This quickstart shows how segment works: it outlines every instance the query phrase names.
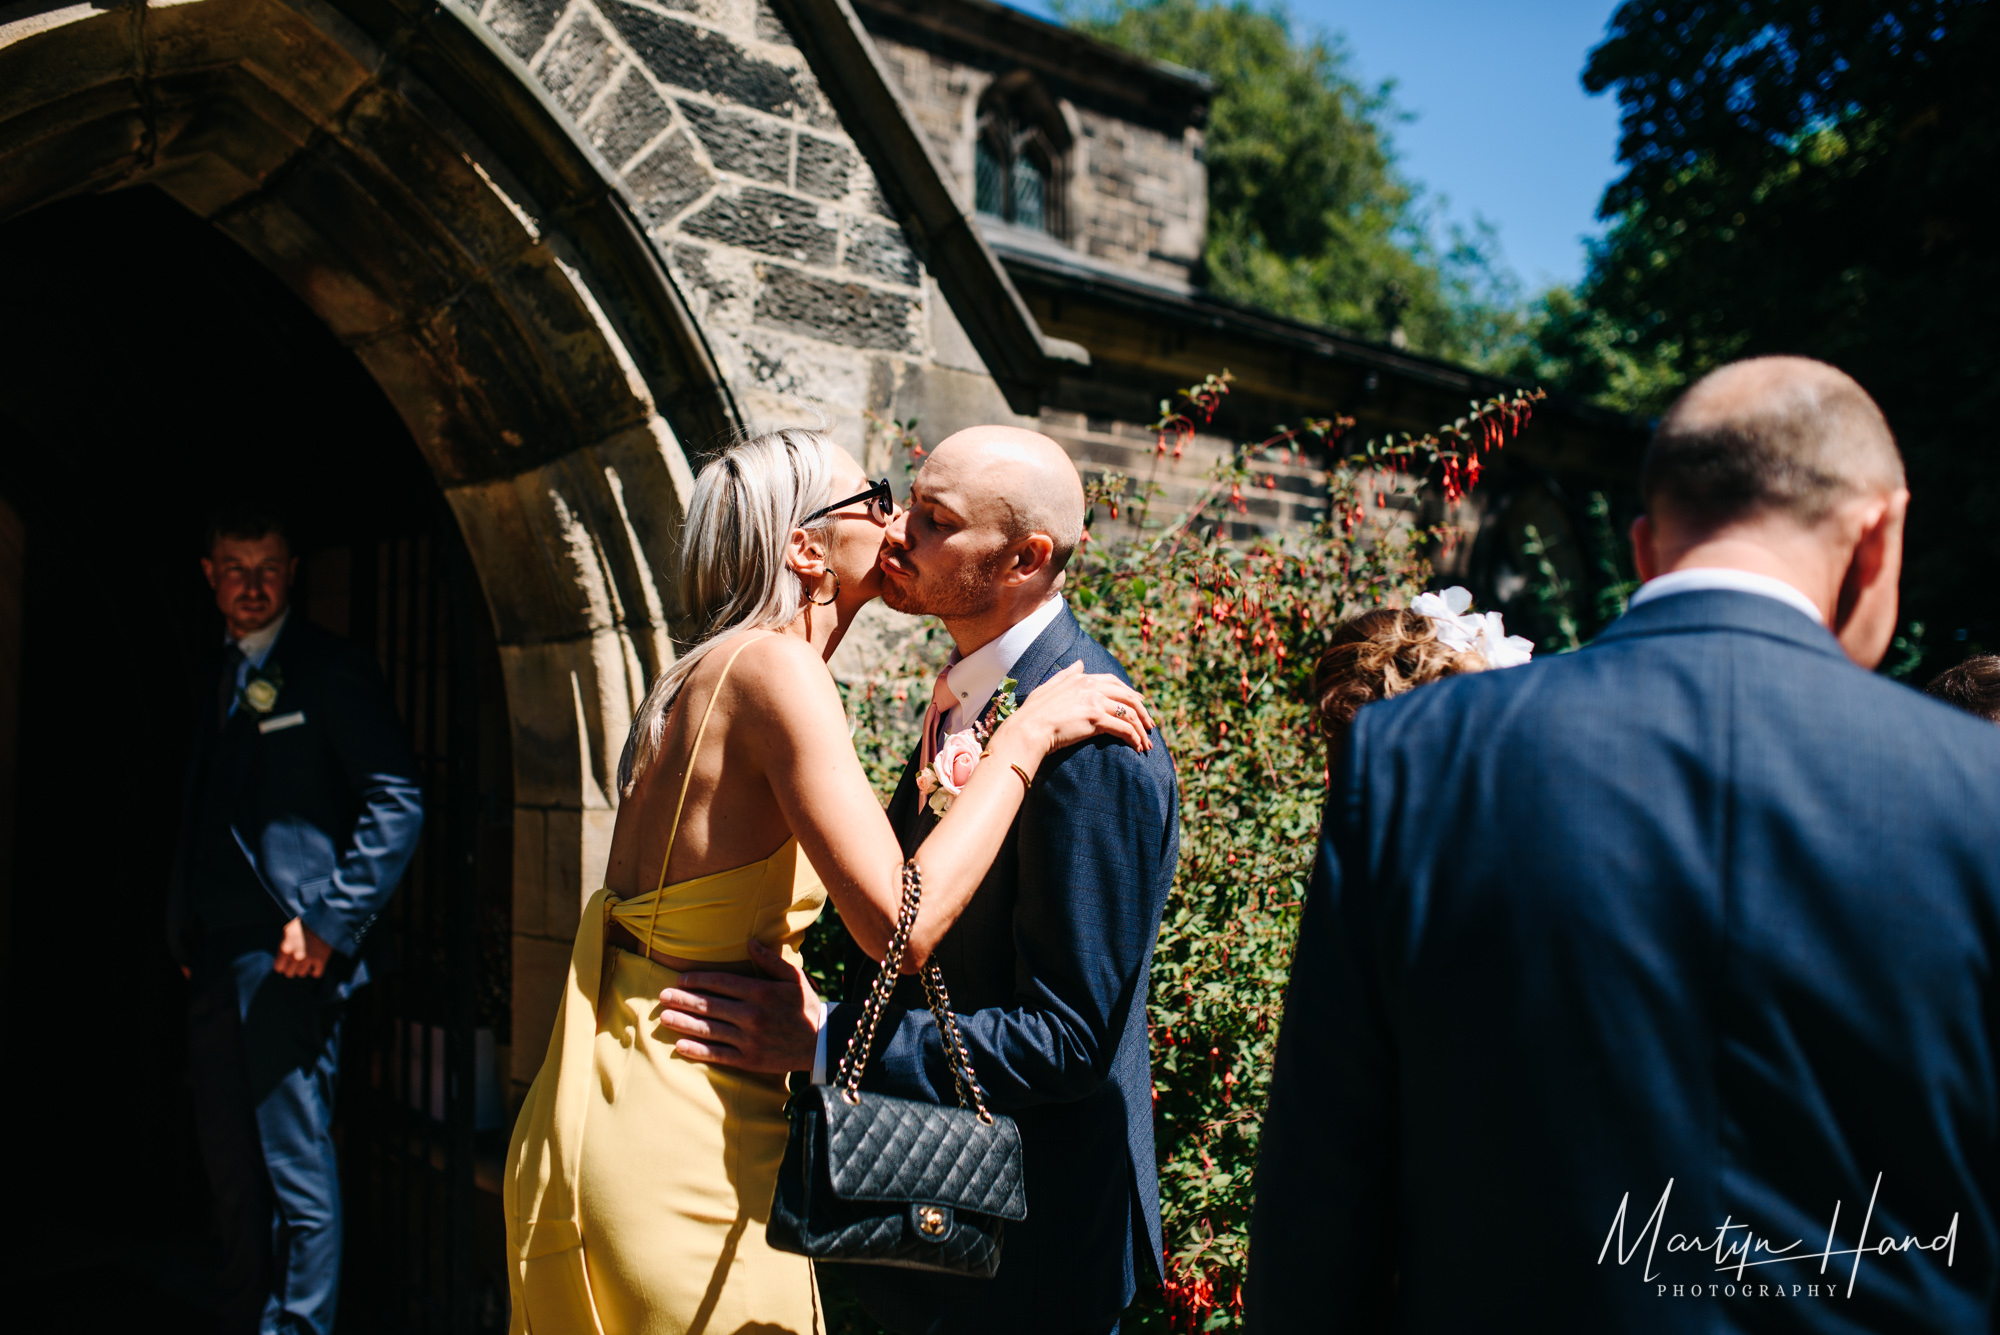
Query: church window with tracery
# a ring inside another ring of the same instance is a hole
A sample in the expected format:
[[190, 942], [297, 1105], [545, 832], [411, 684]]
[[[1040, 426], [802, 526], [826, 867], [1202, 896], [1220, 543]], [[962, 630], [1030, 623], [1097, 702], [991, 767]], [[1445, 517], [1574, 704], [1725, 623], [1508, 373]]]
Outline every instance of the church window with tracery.
[[1060, 236], [1060, 167], [1069, 136], [1051, 100], [1033, 83], [1017, 77], [998, 81], [982, 101], [975, 146], [974, 201], [977, 212], [1034, 230]]

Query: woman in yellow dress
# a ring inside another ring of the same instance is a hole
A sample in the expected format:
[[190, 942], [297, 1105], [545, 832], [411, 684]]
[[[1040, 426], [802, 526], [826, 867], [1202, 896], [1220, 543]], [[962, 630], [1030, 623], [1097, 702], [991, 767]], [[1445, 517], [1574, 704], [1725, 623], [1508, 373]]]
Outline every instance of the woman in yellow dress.
[[[621, 801], [605, 881], [584, 908], [548, 1054], [513, 1130], [504, 1181], [514, 1335], [807, 1335], [823, 1330], [810, 1261], [768, 1247], [764, 1232], [786, 1135], [784, 1077], [689, 1061], [660, 1022], [660, 996], [686, 969], [751, 971], [752, 941], [797, 964], [799, 942], [830, 893], [855, 940], [878, 959], [892, 934], [899, 905], [901, 850], [853, 751], [841, 701], [826, 664], [857, 612], [880, 592], [879, 550], [894, 507], [884, 482], [872, 490], [849, 455], [815, 432], [787, 430], [743, 441], [700, 473], [683, 533], [680, 604], [705, 616], [706, 632], [655, 684], [634, 723], [620, 768]], [[983, 763], [918, 853], [926, 891], [904, 968], [920, 968], [996, 857], [1030, 778], [1049, 751], [1103, 732], [1144, 748], [1150, 721], [1138, 696], [1117, 678], [1070, 672], [1043, 684], [994, 733]], [[801, 978], [799, 1004], [817, 1025], [821, 1005]]]

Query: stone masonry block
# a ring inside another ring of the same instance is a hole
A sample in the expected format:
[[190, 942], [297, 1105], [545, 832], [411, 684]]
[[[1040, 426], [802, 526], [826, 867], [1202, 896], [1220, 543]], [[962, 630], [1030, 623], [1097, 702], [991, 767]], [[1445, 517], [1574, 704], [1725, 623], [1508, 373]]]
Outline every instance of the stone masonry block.
[[546, 860], [545, 811], [539, 808], [517, 808], [513, 814], [512, 826], [513, 846], [513, 892], [512, 923], [515, 933], [536, 936], [545, 935], [544, 888], [542, 882]]
[[835, 256], [837, 233], [834, 227], [821, 219], [818, 206], [768, 190], [748, 188], [735, 195], [719, 195], [682, 224], [681, 231], [688, 235], [806, 263], [831, 265]]
[[[148, 5], [144, 22], [146, 54], [143, 67], [154, 77], [239, 62], [254, 72], [262, 69], [268, 82], [283, 89], [287, 99], [316, 117], [337, 115], [339, 107], [376, 71], [363, 65], [368, 58], [323, 30], [301, 9], [265, 0], [207, 0], [201, 5]], [[81, 7], [113, 9], [110, 5]]]
[[[450, 487], [446, 494], [484, 586], [509, 679], [510, 716], [515, 726], [516, 797], [525, 803], [546, 804], [574, 798], [581, 791], [572, 736], [568, 750], [550, 750], [532, 738], [543, 736], [551, 742], [574, 734], [574, 707], [561, 642], [589, 630], [588, 615], [570, 577], [547, 544], [547, 522], [532, 512], [540, 506], [536, 491], [507, 476]], [[543, 774], [523, 760], [524, 747], [535, 748], [550, 768]], [[528, 781], [540, 786], [523, 790]]]
[[636, 66], [627, 65], [615, 87], [582, 124], [582, 130], [615, 170], [619, 170], [672, 123], [672, 108]]
[[565, 400], [561, 372], [538, 355], [543, 350], [524, 335], [542, 334], [542, 328], [524, 328], [523, 313], [514, 309], [505, 279], [497, 273], [492, 281], [469, 285], [412, 326], [412, 332], [429, 347], [434, 363], [450, 369], [460, 415], [490, 443], [489, 463], [504, 466], [515, 458], [527, 463], [536, 453], [546, 457], [577, 444], [577, 414]]
[[639, 57], [663, 83], [776, 114], [783, 114], [799, 100], [791, 70], [752, 55], [721, 33], [641, 9], [622, 0], [609, 0], [609, 19]]
[[702, 195], [714, 184], [714, 177], [701, 163], [692, 143], [683, 131], [668, 135], [652, 152], [626, 175], [625, 183], [634, 193], [640, 214], [648, 225], [657, 226], [669, 221]]
[[683, 242], [676, 242], [670, 251], [670, 265], [674, 273], [682, 282], [717, 300], [726, 300], [739, 294], [726, 275], [716, 271], [709, 262], [709, 252], [702, 247]]
[[[872, 364], [890, 359], [880, 355], [842, 355], [827, 347], [821, 339], [766, 329], [752, 329], [721, 347], [733, 384], [743, 385], [745, 415], [757, 422], [796, 420], [804, 404], [815, 404], [833, 413], [835, 435], [850, 425], [858, 427], [862, 408], [888, 406], [872, 392]], [[766, 408], [749, 407], [749, 395], [785, 404], [774, 419]]]
[[810, 135], [801, 135], [799, 139], [796, 186], [800, 191], [828, 199], [842, 199], [848, 194], [850, 178], [859, 163], [855, 153], [844, 145]]
[[873, 174], [863, 174], [857, 196], [851, 203], [855, 209], [893, 220], [897, 216], [883, 195]]
[[513, 982], [511, 1076], [517, 1088], [523, 1088], [532, 1081], [542, 1065], [568, 977], [574, 941], [557, 941], [516, 934], [513, 939], [511, 978]]
[[577, 902], [577, 916], [580, 921], [580, 910], [591, 894], [604, 885], [617, 814], [615, 810], [600, 808], [583, 810], [580, 834], [579, 888]]
[[918, 282], [920, 271], [917, 259], [907, 243], [901, 228], [895, 225], [857, 219], [848, 221], [845, 260], [847, 267], [861, 274], [889, 282], [914, 286]]
[[586, 754], [590, 738], [578, 733], [578, 696], [586, 696], [586, 712], [595, 702], [595, 670], [588, 640], [499, 647], [507, 685], [518, 809], [581, 807], [587, 787], [595, 787], [596, 758]]
[[782, 46], [794, 45], [790, 34], [784, 23], [771, 8], [768, 0], [755, 0], [754, 30], [759, 40]]
[[588, 891], [597, 888], [584, 886], [583, 867], [585, 847], [584, 811], [556, 807], [546, 812], [546, 839], [544, 869], [544, 934], [555, 940], [573, 940], [579, 922], [581, 908]]
[[591, 100], [606, 84], [622, 58], [608, 34], [588, 9], [583, 9], [560, 33], [541, 62], [539, 77], [556, 101], [574, 116], [580, 116]]
[[524, 61], [532, 58], [541, 45], [565, 6], [565, 0], [492, 0], [481, 10], [481, 17], [488, 27]]
[[543, 352], [540, 363], [566, 404], [565, 423], [581, 438], [596, 438], [644, 422], [651, 414], [651, 404], [637, 395], [627, 372], [605, 349], [616, 332], [606, 327], [562, 264], [544, 247], [537, 247], [491, 274], [491, 283], [517, 322]]
[[417, 104], [379, 83], [359, 96], [349, 110], [339, 133], [342, 140], [377, 163], [385, 176], [417, 200], [430, 220], [446, 230], [477, 267], [486, 268], [517, 254], [533, 240], [514, 211], [525, 203], [505, 195], [499, 181], [474, 169], [463, 146], [439, 130], [442, 109]]
[[793, 132], [788, 125], [760, 116], [718, 108], [701, 102], [681, 101], [680, 108], [717, 169], [757, 180], [784, 185], [788, 174]]
[[755, 303], [756, 322], [849, 346], [900, 352], [916, 352], [912, 315], [918, 306], [916, 299], [857, 283], [841, 283], [777, 265], [767, 265], [762, 268], [763, 287]]

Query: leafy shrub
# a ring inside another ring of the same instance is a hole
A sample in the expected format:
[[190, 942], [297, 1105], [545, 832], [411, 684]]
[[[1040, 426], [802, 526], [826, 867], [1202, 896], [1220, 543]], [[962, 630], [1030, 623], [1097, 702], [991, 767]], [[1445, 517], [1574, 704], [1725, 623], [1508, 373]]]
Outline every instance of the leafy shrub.
[[[1347, 420], [1314, 421], [1241, 446], [1212, 470], [1208, 492], [1184, 514], [1134, 541], [1086, 544], [1069, 568], [1066, 595], [1084, 627], [1120, 660], [1152, 706], [1176, 761], [1181, 789], [1180, 869], [1156, 946], [1149, 1007], [1168, 1279], [1164, 1291], [1143, 1296], [1125, 1325], [1130, 1330], [1211, 1330], [1238, 1325], [1257, 1147], [1299, 910], [1306, 890], [1327, 780], [1327, 760], [1310, 699], [1310, 679], [1327, 631], [1341, 619], [1378, 606], [1404, 604], [1425, 586], [1430, 552], [1457, 536], [1449, 527], [1410, 528], [1406, 500], [1427, 487], [1454, 501], [1478, 481], [1482, 458], [1524, 425], [1538, 393], [1488, 401], [1432, 435], [1344, 447]], [[886, 797], [903, 770], [948, 639], [933, 631], [876, 679], [846, 687], [856, 746]], [[1267, 466], [1302, 455], [1326, 467], [1327, 517], [1311, 529], [1232, 543], [1222, 537], [1245, 489], [1265, 484]], [[1229, 392], [1227, 372], [1181, 392], [1179, 409], [1163, 404], [1158, 449], [1177, 452]], [[1092, 518], [1149, 502], [1114, 473], [1089, 481]], [[829, 913], [809, 958], [837, 958]], [[859, 1331], [835, 1279], [828, 1309]]]

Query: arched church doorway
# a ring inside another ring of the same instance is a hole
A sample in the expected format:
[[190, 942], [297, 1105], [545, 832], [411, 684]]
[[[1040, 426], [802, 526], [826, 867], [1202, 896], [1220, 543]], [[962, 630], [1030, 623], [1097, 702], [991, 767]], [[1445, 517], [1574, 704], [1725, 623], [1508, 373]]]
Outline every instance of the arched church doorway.
[[[408, 705], [412, 729], [442, 729], [436, 756], [451, 784], [435, 828], [480, 831], [511, 849], [504, 950], [463, 898], [432, 908], [399, 976], [448, 988], [449, 1009], [378, 990], [370, 1059], [347, 1061], [348, 1087], [388, 1091], [354, 1134], [401, 1127], [396, 1172], [373, 1179], [396, 1230], [367, 1238], [359, 1193], [351, 1256], [394, 1257], [369, 1268], [371, 1329], [475, 1330], [495, 1316], [467, 1269], [480, 1251], [478, 1197], [443, 1189], [478, 1177], [477, 1040], [450, 1037], [491, 1029], [503, 1094], [516, 1095], [540, 1062], [582, 900], [602, 875], [617, 746], [648, 680], [670, 659], [668, 567], [695, 454], [726, 437], [737, 416], [711, 356], [620, 188], [511, 54], [458, 6], [379, 6], [359, 0], [108, 0], [93, 6], [26, 0], [0, 13], [0, 228], [0, 325], [34, 373], [8, 385], [0, 453], [0, 632], [17, 623], [18, 672], [0, 652], [0, 712], [13, 700], [18, 740], [0, 719], [0, 796], [14, 816], [1, 927], [11, 1016], [0, 1032], [31, 1096], [8, 1100], [35, 1145], [41, 1249], [5, 1262], [15, 1290], [52, 1299], [51, 1324], [136, 1291], [139, 1239], [187, 1227], [188, 1164], [161, 1150], [175, 1135], [167, 1093], [146, 1104], [112, 1074], [170, 1087], [176, 1042], [170, 995], [138, 987], [160, 928], [152, 900], [159, 794], [175, 790], [176, 714], [151, 707], [204, 647], [179, 511], [218, 479], [300, 488], [314, 561], [303, 596], [443, 701], [505, 699], [500, 735], [454, 740], [462, 715]], [[323, 336], [310, 356], [231, 307], [259, 270]], [[249, 268], [238, 284], [201, 280], [191, 225]], [[453, 764], [504, 756], [508, 783], [457, 782]], [[442, 1081], [450, 1136], [439, 1142], [430, 1088]], [[460, 986], [473, 974], [507, 979], [499, 999]], [[458, 679], [482, 656], [466, 627], [492, 637], [479, 682]], [[38, 323], [20, 302], [32, 286], [51, 315]], [[506, 863], [483, 844], [472, 853], [481, 869]], [[467, 878], [436, 872], [440, 895]]]
[[[210, 1242], [182, 1066], [184, 988], [162, 941], [165, 879], [180, 816], [181, 777], [220, 626], [196, 567], [205, 516], [232, 499], [274, 505], [293, 523], [303, 566], [294, 611], [374, 652], [423, 765], [429, 819], [417, 859], [390, 907], [378, 983], [360, 992], [349, 1014], [339, 1111], [350, 1243], [344, 1299], [355, 1329], [483, 1329], [505, 1318], [493, 1171], [505, 1122], [504, 1061], [510, 1030], [513, 775], [504, 687], [492, 626], [452, 515], [402, 422], [357, 360], [283, 286], [223, 236], [160, 192], [144, 188], [62, 202], [0, 227], [0, 253], [37, 257], [10, 285], [0, 344], [1, 488], [21, 534], [17, 841], [8, 911], [7, 1047], [37, 1104], [31, 1195], [40, 1203], [35, 1290], [72, 1302], [95, 1281], [114, 1283], [136, 1303], [195, 1316]], [[147, 237], [148, 264], [105, 263], [137, 236]]]

